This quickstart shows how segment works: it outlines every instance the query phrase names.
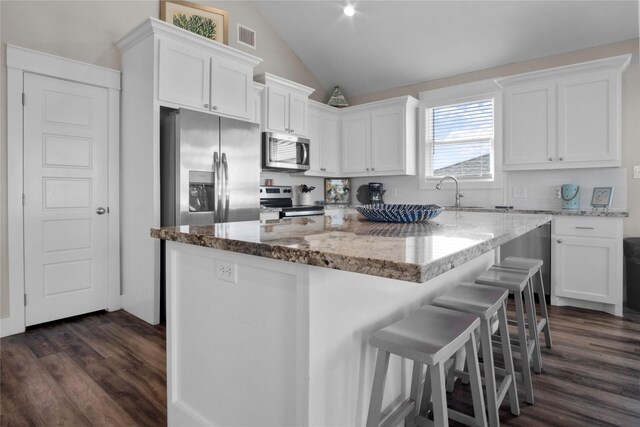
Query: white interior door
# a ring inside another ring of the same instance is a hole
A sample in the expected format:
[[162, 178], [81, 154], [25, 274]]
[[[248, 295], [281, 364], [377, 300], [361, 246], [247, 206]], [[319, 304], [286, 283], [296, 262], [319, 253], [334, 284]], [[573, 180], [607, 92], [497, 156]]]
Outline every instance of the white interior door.
[[26, 326], [107, 308], [108, 304], [107, 271], [107, 249], [108, 215], [98, 213], [107, 209], [108, 191], [107, 131], [108, 127], [107, 89], [25, 73], [24, 78], [25, 105], [24, 111], [24, 243], [26, 308], [25, 313]]

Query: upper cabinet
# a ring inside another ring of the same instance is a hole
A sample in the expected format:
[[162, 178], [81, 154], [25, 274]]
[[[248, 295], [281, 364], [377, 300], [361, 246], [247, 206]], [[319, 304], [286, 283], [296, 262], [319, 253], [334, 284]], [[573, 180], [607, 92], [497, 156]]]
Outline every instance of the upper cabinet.
[[334, 107], [329, 106], [310, 100], [308, 110], [308, 137], [310, 140], [310, 169], [304, 174], [310, 176], [317, 176], [334, 177], [340, 175], [339, 153], [340, 133], [340, 124], [339, 111]]
[[617, 167], [621, 165], [620, 115], [621, 107], [621, 74], [630, 62], [630, 55], [616, 57], [500, 79], [496, 82], [504, 88], [505, 113], [504, 154], [504, 170], [575, 168], [596, 167]]
[[308, 132], [308, 96], [315, 90], [268, 73], [264, 73], [255, 79], [261, 83], [265, 84], [266, 88], [263, 103], [263, 129], [270, 132], [287, 133], [299, 136], [306, 137]]
[[343, 109], [342, 120], [342, 174], [353, 176], [415, 175], [416, 171], [416, 148], [417, 110], [418, 102], [415, 98], [407, 96], [383, 101], [360, 105]]
[[[229, 47], [203, 38], [160, 21], [150, 20], [150, 26], [154, 31], [157, 58], [158, 100], [165, 105], [178, 107], [182, 106], [197, 110], [208, 111], [225, 116], [247, 120], [251, 120], [254, 108], [253, 101], [253, 69], [259, 63], [260, 59]], [[152, 75], [151, 70], [139, 70]], [[144, 63], [144, 58], [140, 58], [140, 65]]]

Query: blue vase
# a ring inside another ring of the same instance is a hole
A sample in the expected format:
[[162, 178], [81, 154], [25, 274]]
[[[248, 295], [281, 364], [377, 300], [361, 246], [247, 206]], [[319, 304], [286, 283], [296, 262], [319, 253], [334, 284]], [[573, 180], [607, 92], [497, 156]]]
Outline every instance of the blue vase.
[[561, 188], [561, 194], [563, 202], [563, 209], [578, 210], [580, 206], [580, 199], [579, 192], [580, 188], [579, 185], [573, 184], [563, 184]]

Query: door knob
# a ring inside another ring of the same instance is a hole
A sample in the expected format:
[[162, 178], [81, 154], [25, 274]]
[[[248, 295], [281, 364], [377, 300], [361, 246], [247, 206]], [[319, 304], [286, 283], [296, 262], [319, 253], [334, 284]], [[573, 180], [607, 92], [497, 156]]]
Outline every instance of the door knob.
[[106, 209], [102, 207], [98, 207], [96, 210], [96, 212], [98, 215], [102, 215], [106, 213]]
[[562, 242], [561, 238], [560, 240], [559, 238], [557, 241], [558, 244], [561, 244]]

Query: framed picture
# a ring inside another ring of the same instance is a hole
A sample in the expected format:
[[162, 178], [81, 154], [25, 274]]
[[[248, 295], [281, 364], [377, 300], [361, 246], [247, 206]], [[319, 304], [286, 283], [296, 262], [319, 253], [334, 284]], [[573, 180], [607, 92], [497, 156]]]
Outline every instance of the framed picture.
[[613, 192], [613, 187], [594, 187], [593, 194], [591, 203], [592, 207], [597, 208], [609, 208], [611, 204]]
[[350, 178], [325, 178], [324, 187], [324, 196], [325, 204], [350, 204], [351, 198], [351, 187]]
[[224, 44], [228, 44], [228, 14], [226, 11], [186, 1], [161, 1], [160, 19], [171, 24], [207, 38]]

